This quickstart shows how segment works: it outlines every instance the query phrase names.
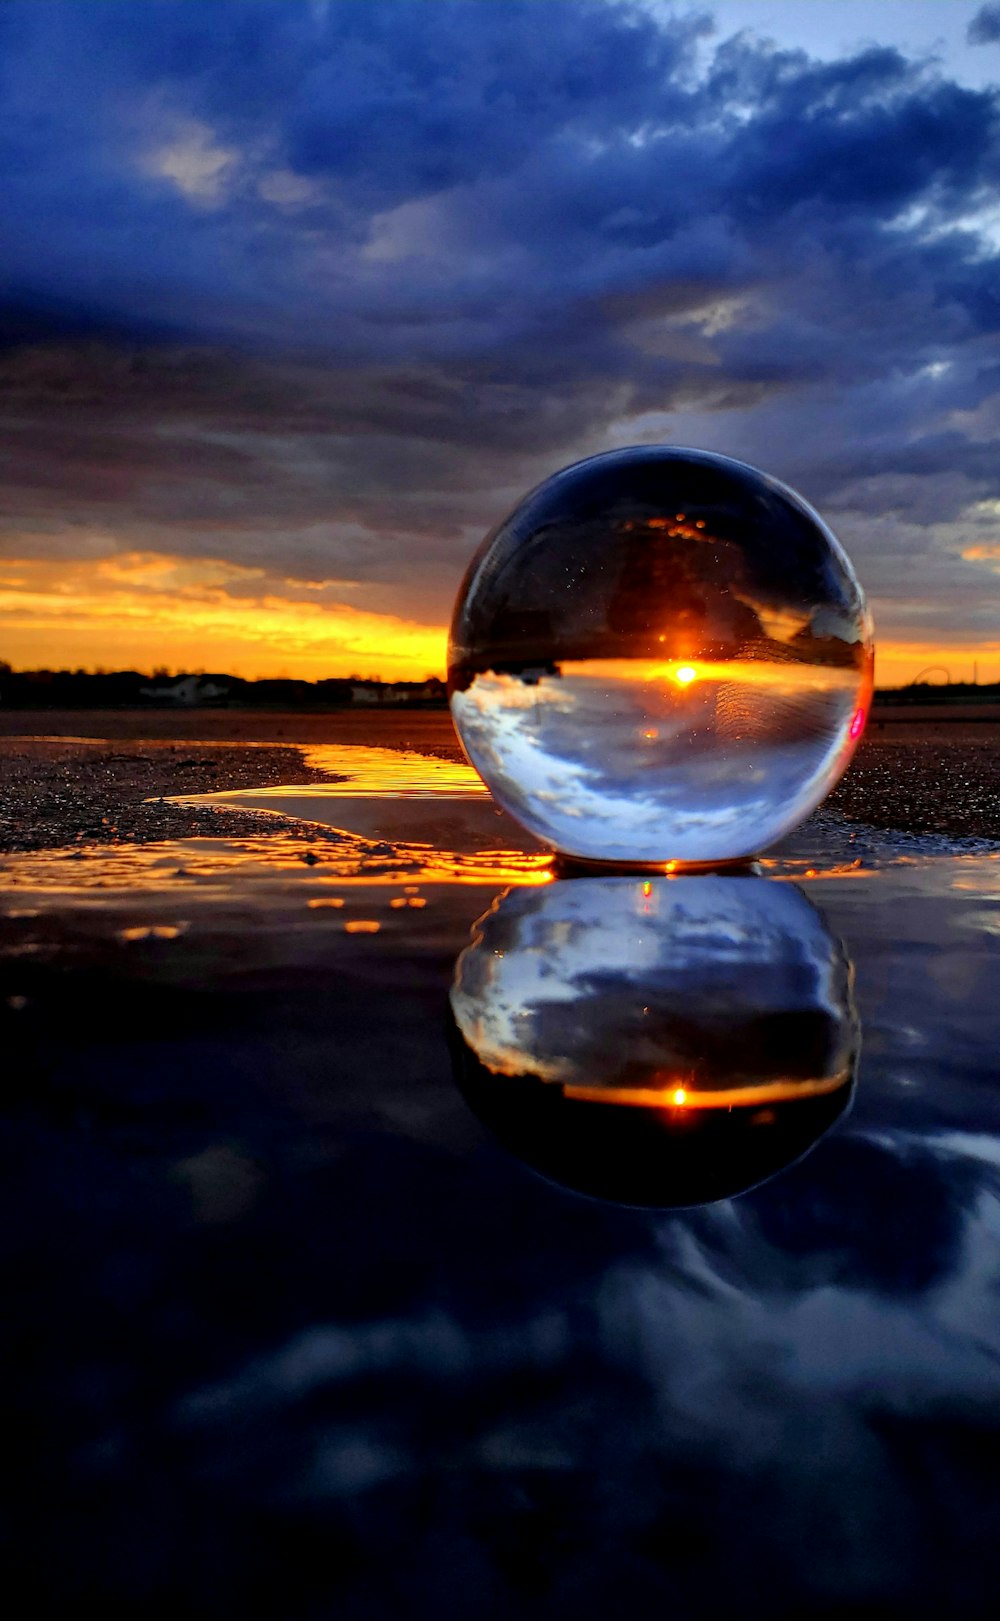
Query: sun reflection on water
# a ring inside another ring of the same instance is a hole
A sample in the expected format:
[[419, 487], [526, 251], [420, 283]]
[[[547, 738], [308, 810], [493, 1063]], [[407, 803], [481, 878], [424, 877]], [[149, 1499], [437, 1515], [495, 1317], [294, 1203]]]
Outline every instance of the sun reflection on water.
[[[487, 798], [488, 792], [479, 775], [469, 763], [414, 752], [353, 745], [311, 745], [304, 750], [306, 766], [329, 773], [331, 781], [307, 783], [295, 789], [296, 797], [332, 797], [397, 798], [432, 797]], [[247, 790], [255, 798], [288, 795], [288, 786], [278, 786], [272, 789]]]
[[[300, 883], [308, 888], [310, 907], [337, 906], [337, 899], [323, 896], [324, 887], [398, 886], [410, 907], [420, 908], [414, 888], [425, 883], [500, 886], [546, 883], [552, 878], [550, 853], [500, 849], [456, 851], [421, 843], [375, 841], [346, 833], [306, 840], [300, 829], [237, 839], [199, 839], [36, 851], [6, 856], [0, 866], [0, 891], [28, 889], [55, 894], [87, 892], [98, 903], [102, 892], [149, 892], [166, 890], [191, 896], [204, 889], [207, 897], [255, 883]], [[16, 906], [5, 913], [12, 917], [24, 909]]]

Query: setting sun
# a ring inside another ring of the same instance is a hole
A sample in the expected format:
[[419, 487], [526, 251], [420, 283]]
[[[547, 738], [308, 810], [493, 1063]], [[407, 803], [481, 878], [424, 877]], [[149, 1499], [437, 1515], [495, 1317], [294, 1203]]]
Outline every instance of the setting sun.
[[677, 667], [673, 672], [673, 678], [679, 685], [686, 686], [694, 682], [698, 676], [698, 672], [696, 667], [689, 664], [685, 664]]

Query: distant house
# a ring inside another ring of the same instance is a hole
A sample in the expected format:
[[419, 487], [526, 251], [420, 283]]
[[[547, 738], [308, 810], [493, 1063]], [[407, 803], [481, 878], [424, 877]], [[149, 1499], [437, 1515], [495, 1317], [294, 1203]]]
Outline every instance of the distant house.
[[221, 700], [228, 696], [229, 689], [201, 676], [186, 676], [169, 685], [154, 687], [147, 686], [140, 689], [140, 695], [151, 701], [185, 707], [192, 707]]
[[446, 695], [444, 683], [435, 676], [423, 681], [388, 683], [369, 681], [352, 683], [350, 702], [354, 705], [381, 705], [392, 707], [407, 705], [438, 705], [444, 702]]

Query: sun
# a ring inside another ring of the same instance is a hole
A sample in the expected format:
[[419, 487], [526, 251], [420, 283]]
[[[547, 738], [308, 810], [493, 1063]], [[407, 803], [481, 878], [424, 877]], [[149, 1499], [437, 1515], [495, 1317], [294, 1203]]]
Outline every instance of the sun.
[[674, 680], [681, 686], [688, 686], [698, 678], [698, 672], [695, 666], [688, 664], [684, 664], [679, 666], [674, 670], [673, 675]]

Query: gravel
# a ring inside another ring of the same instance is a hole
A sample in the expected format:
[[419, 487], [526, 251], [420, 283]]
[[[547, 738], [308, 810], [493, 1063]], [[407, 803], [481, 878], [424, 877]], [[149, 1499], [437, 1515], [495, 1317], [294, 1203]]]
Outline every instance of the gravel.
[[895, 736], [890, 725], [865, 737], [847, 774], [826, 804], [846, 818], [880, 828], [1000, 841], [1000, 728], [986, 725], [951, 732], [947, 726], [935, 729], [900, 726]]
[[104, 742], [7, 740], [0, 761], [0, 849], [9, 852], [51, 848], [74, 843], [102, 844], [141, 843], [173, 838], [235, 837], [287, 832], [287, 822], [268, 813], [165, 803], [168, 796], [218, 792], [290, 782], [329, 780], [326, 773], [306, 767], [299, 748], [278, 746], [176, 744], [157, 742]]

